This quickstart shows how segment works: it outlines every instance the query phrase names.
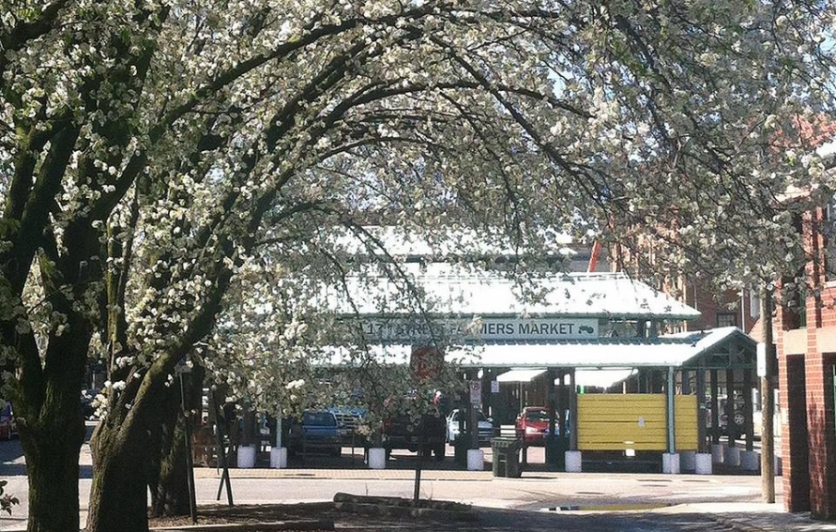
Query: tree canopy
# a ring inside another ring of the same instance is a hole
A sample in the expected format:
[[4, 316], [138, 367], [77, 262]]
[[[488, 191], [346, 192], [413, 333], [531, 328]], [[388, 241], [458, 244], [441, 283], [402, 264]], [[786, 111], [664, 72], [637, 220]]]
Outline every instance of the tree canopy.
[[[639, 232], [658, 243], [661, 268], [712, 272], [725, 284], [775, 277], [796, 259], [775, 241], [798, 248], [783, 196], [793, 187], [812, 192], [793, 208], [803, 209], [834, 189], [814, 152], [804, 151], [796, 125], [832, 110], [832, 6], [824, 1], [545, 1], [314, 1], [188, 0], [150, 1], [4, 1], [0, 37], [0, 197], [0, 326], [7, 397], [15, 401], [33, 489], [30, 530], [72, 529], [77, 486], [50, 484], [50, 468], [73, 470], [83, 433], [77, 392], [91, 344], [100, 346], [121, 383], [99, 432], [91, 530], [122, 529], [113, 501], [140, 499], [121, 515], [144, 513], [144, 487], [102, 490], [135, 471], [119, 460], [133, 459], [169, 374], [211, 331], [237, 275], [278, 255], [274, 266], [302, 272], [312, 254], [323, 260], [316, 273], [338, 279], [345, 269], [339, 249], [313, 249], [317, 234], [335, 227], [357, 228], [371, 219], [428, 232], [472, 227], [521, 247], [541, 245], [545, 228], [622, 242]], [[66, 453], [47, 449], [60, 435], [69, 434]], [[51, 488], [67, 507], [47, 506]]]

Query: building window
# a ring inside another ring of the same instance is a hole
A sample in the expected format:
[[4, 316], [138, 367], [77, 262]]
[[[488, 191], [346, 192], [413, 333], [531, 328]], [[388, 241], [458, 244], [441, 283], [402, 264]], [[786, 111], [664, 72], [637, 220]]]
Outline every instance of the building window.
[[716, 316], [716, 327], [724, 327], [737, 326], [737, 317], [736, 313], [718, 313]]
[[824, 255], [825, 275], [826, 281], [836, 281], [836, 195], [833, 195], [823, 211], [823, 215], [821, 231], [824, 238]]

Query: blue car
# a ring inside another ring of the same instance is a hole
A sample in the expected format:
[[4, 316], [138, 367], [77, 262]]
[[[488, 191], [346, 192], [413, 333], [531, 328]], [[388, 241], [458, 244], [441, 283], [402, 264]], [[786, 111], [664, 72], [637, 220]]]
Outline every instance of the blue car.
[[289, 451], [292, 455], [297, 453], [306, 454], [326, 454], [337, 457], [341, 455], [343, 441], [348, 431], [340, 426], [334, 413], [326, 410], [305, 411], [300, 421], [291, 425]]

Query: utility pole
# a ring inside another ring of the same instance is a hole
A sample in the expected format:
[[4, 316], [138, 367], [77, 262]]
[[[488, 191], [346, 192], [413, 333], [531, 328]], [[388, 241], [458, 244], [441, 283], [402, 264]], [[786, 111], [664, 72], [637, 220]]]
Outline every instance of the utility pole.
[[761, 292], [760, 311], [763, 333], [763, 340], [765, 345], [764, 354], [765, 362], [761, 376], [762, 422], [761, 471], [763, 500], [767, 503], [775, 503], [775, 475], [774, 466], [775, 462], [774, 441], [774, 399], [773, 378], [775, 374], [773, 331], [773, 322], [772, 318], [773, 308], [773, 294], [771, 289], [764, 287]]

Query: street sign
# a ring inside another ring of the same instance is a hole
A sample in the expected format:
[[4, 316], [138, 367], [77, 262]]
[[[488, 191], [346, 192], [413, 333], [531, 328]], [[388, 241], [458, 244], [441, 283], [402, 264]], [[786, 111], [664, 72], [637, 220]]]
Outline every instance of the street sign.
[[439, 349], [433, 346], [413, 346], [410, 361], [410, 371], [414, 377], [424, 379], [432, 379], [436, 378], [440, 375], [443, 365], [443, 355]]
[[757, 377], [767, 377], [766, 351], [766, 344], [762, 342], [758, 342], [756, 350], [756, 355]]
[[470, 403], [473, 405], [481, 405], [482, 399], [482, 384], [481, 380], [473, 380], [469, 382], [470, 396]]

